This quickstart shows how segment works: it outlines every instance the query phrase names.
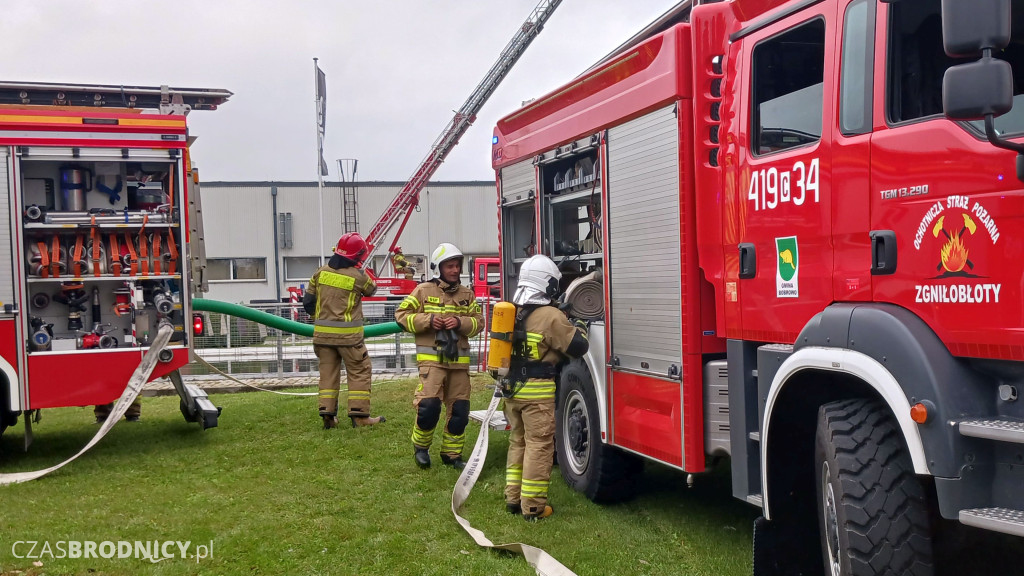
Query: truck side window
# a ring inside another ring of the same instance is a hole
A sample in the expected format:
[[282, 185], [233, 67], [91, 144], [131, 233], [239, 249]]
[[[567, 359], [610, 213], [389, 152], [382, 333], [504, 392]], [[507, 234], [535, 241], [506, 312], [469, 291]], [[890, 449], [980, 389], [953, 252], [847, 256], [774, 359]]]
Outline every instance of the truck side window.
[[942, 42], [942, 29], [940, 13], [940, 0], [916, 0], [912, 2], [890, 3], [889, 42], [889, 119], [894, 124], [928, 116], [942, 114], [942, 81], [945, 70], [957, 62], [945, 54]]
[[[970, 60], [960, 60], [946, 56], [942, 43], [941, 0], [916, 0], [890, 4], [888, 71], [888, 115], [891, 123], [899, 123], [942, 114], [942, 79], [947, 68]], [[1014, 107], [1010, 112], [996, 119], [996, 130], [1001, 135], [1024, 134], [1024, 82], [1018, 79], [1024, 78], [1024, 4], [1013, 2], [1011, 43], [994, 56], [1010, 63], [1014, 74]], [[979, 135], [984, 134], [983, 122], [970, 122]]]
[[875, 3], [873, 0], [856, 0], [848, 5], [845, 16], [842, 45], [840, 114], [840, 128], [844, 135], [864, 134], [870, 132], [872, 127], [872, 101], [874, 46]]
[[822, 126], [825, 23], [819, 19], [807, 23], [758, 44], [754, 49], [752, 59], [753, 80], [752, 111], [752, 147], [755, 154], [760, 155], [820, 141]]
[[[997, 133], [1002, 136], [1019, 136], [1024, 133], [1024, 4], [1016, 0], [1010, 3], [1012, 7], [1011, 26], [1011, 40], [1008, 46], [994, 55], [995, 57], [1009, 62], [1013, 71], [1014, 83], [1014, 89], [1013, 108], [1007, 113], [995, 119], [995, 128]], [[977, 131], [981, 135], [985, 134], [984, 121], [979, 121], [969, 122]], [[957, 64], [968, 61], [958, 61]]]

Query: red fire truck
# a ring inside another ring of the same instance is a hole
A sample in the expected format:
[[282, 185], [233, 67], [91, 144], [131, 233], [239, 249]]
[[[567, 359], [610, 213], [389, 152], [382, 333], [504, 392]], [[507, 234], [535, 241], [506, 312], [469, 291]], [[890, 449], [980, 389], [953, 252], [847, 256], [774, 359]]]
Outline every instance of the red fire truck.
[[0, 251], [8, 267], [0, 283], [0, 429], [15, 424], [20, 413], [26, 415], [26, 446], [31, 439], [30, 412], [45, 408], [105, 404], [119, 398], [162, 324], [174, 326], [170, 344], [162, 350], [151, 378], [170, 375], [182, 399], [182, 414], [206, 427], [216, 426], [217, 410], [197, 387], [183, 384], [177, 370], [189, 362], [194, 324], [191, 314], [191, 296], [203, 286], [202, 222], [198, 204], [198, 172], [191, 166], [186, 115], [190, 110], [214, 110], [231, 96], [229, 91], [187, 88], [0, 82], [0, 194], [4, 208], [0, 218]]
[[1018, 29], [1020, 4], [1002, 0], [728, 0], [716, 2], [683, 2], [584, 74], [497, 122], [491, 156], [497, 175], [505, 299], [510, 299], [520, 264], [533, 253], [549, 254], [562, 267], [564, 288], [579, 278], [599, 282], [604, 305], [589, 313], [591, 350], [585, 360], [569, 364], [560, 373], [556, 443], [561, 473], [570, 485], [596, 500], [622, 498], [645, 459], [697, 474], [728, 455], [734, 496], [763, 509], [754, 531], [756, 573], [931, 574], [934, 569], [932, 539], [941, 524], [1024, 536], [1024, 407], [1017, 397], [1024, 382], [1024, 159], [1016, 139], [1024, 133], [1024, 27]]

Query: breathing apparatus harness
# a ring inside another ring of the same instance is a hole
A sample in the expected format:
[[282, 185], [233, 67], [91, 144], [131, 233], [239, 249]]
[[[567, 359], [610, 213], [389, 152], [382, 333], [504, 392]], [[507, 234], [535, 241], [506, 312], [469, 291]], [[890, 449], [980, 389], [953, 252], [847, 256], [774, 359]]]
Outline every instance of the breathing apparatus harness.
[[531, 359], [525, 323], [530, 314], [543, 305], [525, 305], [516, 310], [514, 328], [511, 334], [512, 350], [508, 374], [499, 380], [498, 384], [502, 397], [511, 398], [520, 391], [527, 381], [532, 378], [541, 379], [553, 379], [557, 373], [556, 367], [552, 364]]

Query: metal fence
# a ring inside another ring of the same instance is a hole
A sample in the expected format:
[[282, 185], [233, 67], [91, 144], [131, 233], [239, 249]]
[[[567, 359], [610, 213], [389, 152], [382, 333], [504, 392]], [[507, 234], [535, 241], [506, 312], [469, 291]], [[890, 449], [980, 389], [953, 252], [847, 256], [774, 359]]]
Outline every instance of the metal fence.
[[[236, 377], [253, 378], [277, 378], [293, 376], [314, 376], [318, 374], [318, 361], [314, 353], [311, 337], [298, 336], [248, 320], [223, 314], [210, 312], [206, 314], [206, 335], [195, 338], [194, 353], [221, 371]], [[404, 332], [365, 339], [374, 372], [404, 373], [416, 371], [414, 335]], [[363, 311], [367, 325], [395, 321], [394, 313], [403, 297], [378, 301], [363, 301]], [[247, 305], [248, 307], [302, 323], [311, 324], [311, 320], [300, 304]], [[471, 370], [482, 369], [481, 360], [486, 358], [486, 330], [482, 330], [477, 336], [471, 339]], [[196, 379], [221, 376], [199, 362], [193, 362], [181, 370], [183, 375]], [[485, 317], [489, 317], [489, 307], [486, 302], [480, 302], [485, 311]]]

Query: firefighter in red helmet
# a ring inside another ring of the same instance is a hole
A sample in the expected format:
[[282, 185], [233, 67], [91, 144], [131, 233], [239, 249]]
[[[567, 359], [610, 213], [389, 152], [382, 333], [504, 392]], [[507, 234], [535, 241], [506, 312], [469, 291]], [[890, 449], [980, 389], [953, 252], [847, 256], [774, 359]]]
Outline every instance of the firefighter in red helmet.
[[405, 256], [400, 246], [396, 246], [393, 253], [392, 262], [396, 274], [401, 274], [408, 280], [413, 280], [415, 271], [408, 260]]
[[362, 297], [373, 295], [377, 288], [374, 282], [360, 267], [369, 250], [365, 241], [358, 233], [345, 233], [339, 240], [330, 260], [313, 274], [303, 298], [303, 308], [314, 320], [313, 348], [319, 361], [320, 380], [319, 389], [319, 413], [326, 429], [336, 428], [341, 367], [346, 369], [348, 384], [348, 414], [354, 427], [369, 426], [386, 421], [383, 416], [370, 417], [371, 362], [364, 342], [362, 304]]

